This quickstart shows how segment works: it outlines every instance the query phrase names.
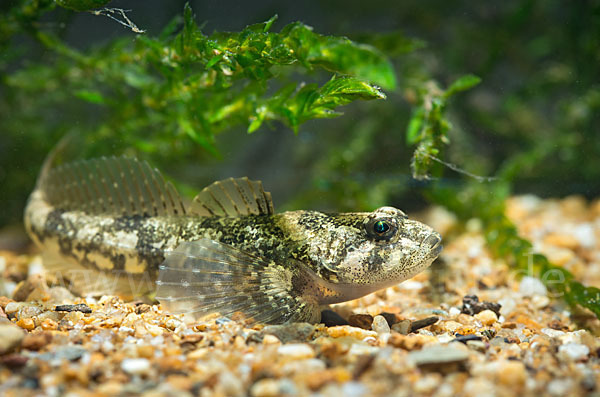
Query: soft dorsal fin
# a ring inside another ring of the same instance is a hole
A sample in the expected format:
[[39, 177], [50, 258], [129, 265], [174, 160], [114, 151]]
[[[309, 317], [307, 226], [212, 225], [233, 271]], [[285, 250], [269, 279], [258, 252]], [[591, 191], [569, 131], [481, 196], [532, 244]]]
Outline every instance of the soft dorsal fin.
[[97, 159], [78, 161], [58, 166], [47, 171], [40, 182], [40, 186], [50, 204], [58, 208], [68, 210], [80, 210], [90, 214], [136, 215], [149, 216], [183, 215], [185, 211], [181, 198], [171, 183], [166, 182], [158, 171], [150, 167], [147, 162], [141, 162], [134, 158], [118, 157], [104, 157]]
[[231, 178], [224, 180], [215, 182], [202, 190], [194, 199], [188, 212], [201, 216], [227, 216], [266, 215], [274, 213], [273, 203], [269, 192], [265, 192], [261, 182], [249, 180], [246, 176], [242, 178]]

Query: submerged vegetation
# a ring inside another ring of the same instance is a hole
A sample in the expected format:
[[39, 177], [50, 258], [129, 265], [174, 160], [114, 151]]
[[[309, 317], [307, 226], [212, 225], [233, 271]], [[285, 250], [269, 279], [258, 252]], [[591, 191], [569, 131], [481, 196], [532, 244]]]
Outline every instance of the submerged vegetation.
[[[361, 1], [328, 1], [333, 20], [347, 14], [378, 17], [383, 12], [396, 23], [385, 33], [338, 29], [342, 35], [322, 34], [304, 23], [292, 22], [278, 29], [277, 16], [235, 32], [206, 33], [189, 5], [159, 33], [141, 33], [145, 27], [135, 18], [138, 5], [128, 14], [98, 7], [110, 6], [106, 0], [28, 0], [0, 5], [0, 131], [0, 181], [3, 187], [1, 225], [17, 221], [44, 156], [63, 134], [73, 133], [85, 138], [82, 157], [133, 151], [158, 165], [177, 170], [177, 165], [190, 167], [225, 156], [241, 157], [250, 141], [245, 132], [258, 135], [285, 128], [299, 136], [283, 143], [282, 154], [263, 149], [259, 154], [267, 169], [279, 168], [282, 157], [303, 174], [286, 206], [346, 210], [369, 210], [384, 204], [418, 208], [421, 195], [452, 210], [464, 218], [482, 218], [490, 247], [498, 256], [509, 257], [517, 270], [532, 267], [539, 277], [553, 271], [566, 281], [547, 285], [564, 293], [567, 303], [584, 306], [600, 316], [599, 289], [583, 287], [568, 271], [552, 265], [541, 255], [526, 256], [532, 245], [520, 237], [503, 214], [503, 200], [514, 191], [554, 196], [574, 193], [596, 198], [600, 193], [600, 141], [596, 137], [600, 118], [599, 2], [593, 1], [564, 6], [556, 2], [534, 3], [526, 0], [493, 6], [460, 1], [451, 6], [440, 0], [431, 3], [425, 16], [418, 1], [393, 8], [375, 2], [367, 7]], [[77, 49], [64, 36], [64, 29], [79, 13], [92, 10], [96, 18], [119, 16], [133, 30], [93, 48]], [[395, 29], [428, 33], [416, 40]], [[313, 121], [341, 116], [333, 122]], [[388, 97], [386, 101], [354, 102]]]

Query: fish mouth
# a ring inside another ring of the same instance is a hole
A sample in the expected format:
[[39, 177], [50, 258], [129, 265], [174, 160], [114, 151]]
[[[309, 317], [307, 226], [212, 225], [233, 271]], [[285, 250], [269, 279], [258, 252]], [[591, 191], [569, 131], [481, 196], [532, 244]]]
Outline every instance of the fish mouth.
[[442, 238], [440, 234], [436, 232], [432, 232], [422, 241], [420, 246], [430, 250], [430, 254], [434, 259], [438, 256], [443, 248], [443, 245], [441, 244]]

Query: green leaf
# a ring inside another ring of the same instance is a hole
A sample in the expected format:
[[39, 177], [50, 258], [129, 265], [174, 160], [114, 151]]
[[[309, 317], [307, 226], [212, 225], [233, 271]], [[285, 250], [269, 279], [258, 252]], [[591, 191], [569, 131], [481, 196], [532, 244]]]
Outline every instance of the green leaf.
[[267, 21], [264, 24], [263, 32], [266, 32], [270, 30], [274, 22], [278, 19], [278, 15], [276, 14]]
[[105, 104], [106, 100], [100, 92], [96, 91], [82, 89], [75, 92], [75, 96], [85, 101], [96, 104]]
[[397, 57], [413, 52], [426, 47], [426, 43], [423, 40], [407, 37], [404, 32], [400, 31], [391, 31], [393, 32], [377, 33], [359, 34], [350, 36], [352, 39], [358, 42], [371, 45], [379, 50], [388, 56]]
[[461, 77], [454, 81], [448, 88], [445, 93], [445, 97], [447, 98], [455, 94], [469, 89], [475, 86], [481, 82], [481, 78], [475, 75], [469, 74]]
[[207, 136], [192, 125], [189, 118], [185, 117], [182, 117], [177, 120], [180, 130], [191, 138], [212, 154], [218, 157], [219, 153], [211, 140]]
[[248, 31], [265, 33], [269, 31], [271, 28], [274, 22], [278, 19], [278, 15], [276, 13], [275, 15], [265, 22], [260, 23], [248, 26], [244, 29], [244, 31]]
[[407, 127], [406, 137], [406, 141], [408, 145], [412, 145], [418, 142], [421, 131], [424, 124], [424, 120], [425, 112], [422, 107], [418, 107], [413, 110], [409, 123]]

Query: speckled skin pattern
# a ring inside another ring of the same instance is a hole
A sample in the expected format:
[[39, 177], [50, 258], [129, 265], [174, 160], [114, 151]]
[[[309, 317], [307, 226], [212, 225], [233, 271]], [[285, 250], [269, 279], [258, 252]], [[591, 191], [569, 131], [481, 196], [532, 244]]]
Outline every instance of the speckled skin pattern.
[[[66, 211], [51, 205], [45, 200], [43, 192], [37, 190], [31, 195], [25, 214], [25, 225], [30, 236], [43, 250], [72, 263], [99, 273], [116, 273], [143, 277], [151, 282], [137, 289], [136, 294], [151, 291], [158, 276], [159, 266], [181, 243], [209, 239], [225, 244], [260, 259], [261, 267], [231, 275], [234, 281], [248, 287], [241, 292], [252, 297], [250, 303], [261, 305], [266, 298], [273, 304], [286, 304], [291, 311], [303, 311], [289, 316], [268, 317], [275, 322], [291, 321], [318, 321], [318, 306], [354, 299], [409, 278], [428, 267], [441, 251], [441, 237], [428, 226], [410, 219], [400, 210], [386, 206], [369, 213], [328, 214], [314, 211], [294, 211], [271, 215], [254, 215], [234, 217], [203, 217], [192, 215], [170, 216], [117, 216], [102, 214], [91, 215], [77, 210]], [[374, 230], [374, 223], [384, 220], [388, 229], [384, 235], [378, 235]], [[264, 298], [253, 293], [255, 283], [264, 293]]]

